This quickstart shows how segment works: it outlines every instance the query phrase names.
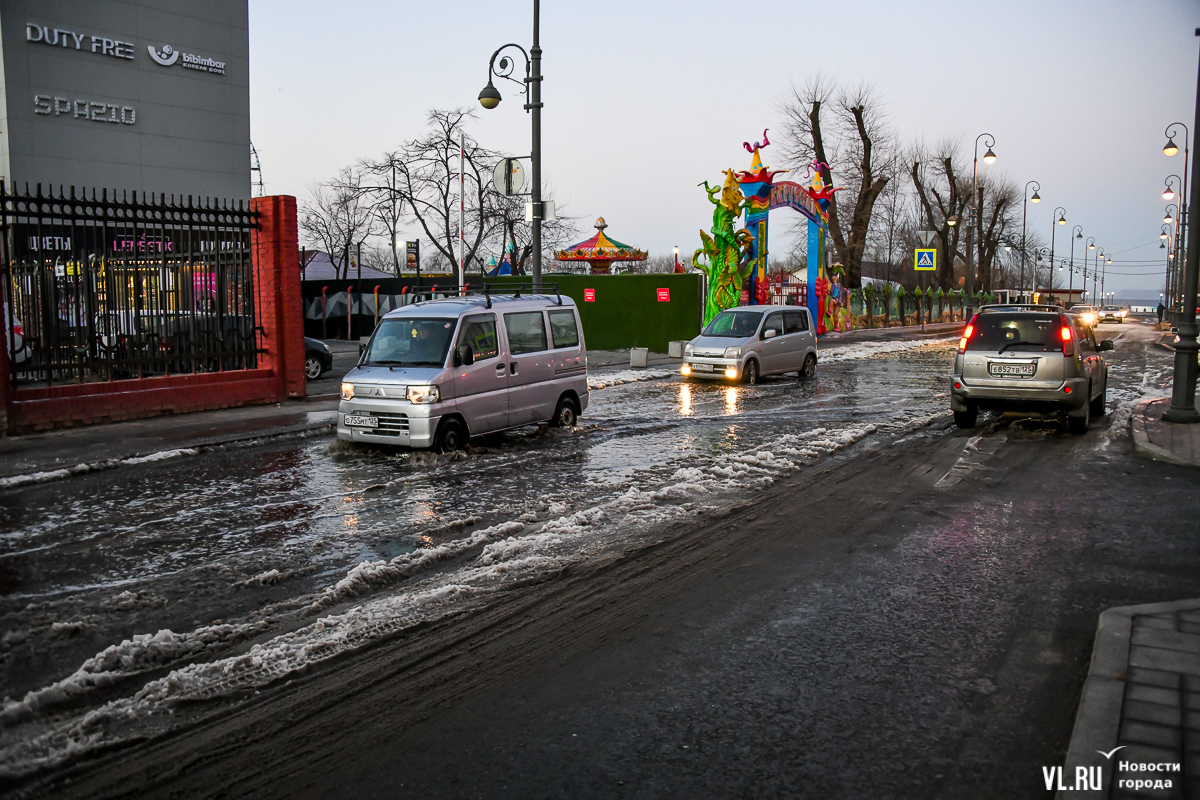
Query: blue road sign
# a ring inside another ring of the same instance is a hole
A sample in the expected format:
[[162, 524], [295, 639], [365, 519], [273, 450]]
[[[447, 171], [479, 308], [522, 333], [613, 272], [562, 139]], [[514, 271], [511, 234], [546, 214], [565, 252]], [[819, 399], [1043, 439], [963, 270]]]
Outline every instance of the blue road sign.
[[914, 266], [915, 270], [926, 270], [931, 271], [936, 270], [937, 253], [936, 249], [915, 249]]

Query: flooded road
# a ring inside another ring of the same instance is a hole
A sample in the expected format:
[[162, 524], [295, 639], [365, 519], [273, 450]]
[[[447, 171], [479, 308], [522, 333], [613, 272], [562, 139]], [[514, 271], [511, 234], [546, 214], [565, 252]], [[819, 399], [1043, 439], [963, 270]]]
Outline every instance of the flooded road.
[[[244, 697], [328, 658], [494, 602], [502, 593], [659, 542], [673, 523], [698, 525], [752, 499], [776, 482], [851, 448], [904, 448], [907, 442], [936, 440], [952, 432], [945, 390], [954, 344], [951, 340], [828, 347], [814, 379], [774, 378], [754, 386], [691, 382], [669, 375], [597, 388], [580, 426], [573, 430], [532, 427], [473, 440], [470, 452], [444, 455], [348, 445], [332, 439], [296, 439], [140, 465], [0, 493], [0, 650], [5, 702], [0, 714], [0, 771], [21, 772], [128, 737], [149, 736], [172, 725], [170, 710], [220, 698]], [[1167, 359], [1140, 340], [1114, 352], [1110, 407], [1118, 412], [1149, 391], [1163, 391]], [[1055, 437], [1054, 426], [1021, 427], [993, 418], [1007, 436]], [[1106, 423], [1087, 442], [1099, 459], [1112, 444], [1113, 434]]]

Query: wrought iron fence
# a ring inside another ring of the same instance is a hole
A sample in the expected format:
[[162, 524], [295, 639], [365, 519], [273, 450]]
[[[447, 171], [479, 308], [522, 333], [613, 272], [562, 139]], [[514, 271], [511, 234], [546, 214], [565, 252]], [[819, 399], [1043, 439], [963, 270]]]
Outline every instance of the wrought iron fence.
[[88, 190], [44, 194], [39, 183], [35, 192], [13, 193], [0, 180], [0, 264], [4, 310], [0, 322], [6, 330], [13, 384], [55, 384], [253, 368], [262, 349], [251, 257], [251, 231], [257, 227], [257, 215], [240, 201], [236, 205], [154, 195]]

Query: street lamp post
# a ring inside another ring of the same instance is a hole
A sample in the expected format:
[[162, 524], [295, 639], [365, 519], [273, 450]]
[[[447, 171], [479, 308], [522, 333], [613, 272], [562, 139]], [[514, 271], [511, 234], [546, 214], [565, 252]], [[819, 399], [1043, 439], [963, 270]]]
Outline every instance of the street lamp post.
[[487, 84], [477, 97], [484, 109], [493, 109], [501, 102], [501, 96], [492, 83], [492, 76], [505, 78], [518, 82], [510, 77], [511, 69], [507, 55], [500, 59], [500, 70], [496, 71], [496, 60], [502, 51], [509, 47], [517, 48], [526, 59], [526, 75], [524, 81], [528, 97], [523, 109], [531, 113], [532, 131], [531, 156], [531, 173], [532, 227], [531, 238], [533, 281], [533, 292], [540, 292], [542, 271], [541, 227], [544, 216], [541, 179], [541, 80], [541, 50], [539, 42], [539, 0], [533, 0], [533, 41], [529, 52], [516, 43], [505, 44], [494, 52], [489, 63]]
[[[1187, 125], [1181, 122], [1174, 122], [1167, 126], [1164, 132], [1167, 137], [1167, 142], [1162, 152], [1169, 157], [1178, 153], [1179, 149], [1174, 140], [1176, 126], [1183, 128], [1183, 138], [1184, 161], [1182, 178], [1176, 176], [1180, 183], [1180, 195], [1176, 228], [1177, 247], [1175, 252], [1186, 252], [1186, 230], [1189, 226], [1186, 208], [1190, 149], [1190, 132]], [[1182, 266], [1178, 257], [1174, 261], [1167, 302], [1170, 307], [1172, 294], [1178, 298], [1181, 281]]]
[[1106, 265], [1112, 263], [1111, 255], [1106, 255], [1105, 260], [1103, 264], [1103, 268], [1101, 280], [1101, 288], [1103, 292], [1105, 290], [1106, 282]]
[[996, 157], [991, 148], [995, 145], [994, 137], [988, 133], [984, 133], [977, 136], [975, 144], [973, 166], [973, 188], [970, 223], [968, 229], [968, 259], [966, 279], [966, 286], [968, 295], [965, 315], [968, 319], [973, 311], [974, 279], [974, 264], [975, 246], [973, 240], [976, 226], [979, 226], [979, 235], [982, 240], [982, 233], [979, 192], [978, 187], [978, 145], [981, 139], [987, 138], [987, 149], [983, 157], [985, 164], [995, 163]]
[[[1025, 288], [1026, 228], [1026, 219], [1028, 202], [1031, 200], [1035, 203], [1040, 202], [1040, 197], [1038, 193], [1040, 190], [1040, 185], [1036, 180], [1031, 180], [1025, 184], [1022, 220], [1021, 255], [1021, 277], [1020, 284], [1022, 293]], [[1030, 185], [1034, 186], [1034, 192], [1031, 199], [1028, 194]]]
[[1075, 225], [1072, 231], [1070, 265], [1069, 290], [1069, 296], [1073, 297], [1073, 276], [1077, 271], [1074, 265], [1074, 257], [1073, 253], [1076, 239], [1082, 239], [1082, 225]]
[[[1164, 421], [1180, 423], [1200, 423], [1200, 414], [1196, 407], [1196, 387], [1200, 344], [1197, 340], [1197, 323], [1196, 314], [1198, 277], [1200, 277], [1200, 244], [1194, 236], [1188, 242], [1185, 235], [1186, 247], [1186, 265], [1183, 284], [1183, 304], [1177, 318], [1178, 340], [1175, 344], [1174, 375], [1171, 404], [1163, 416]], [[1194, 206], [1189, 207], [1186, 189], [1180, 199], [1180, 217], [1187, 213], [1186, 227], [1194, 228], [1200, 221]], [[1200, 126], [1200, 74], [1198, 74], [1194, 126]], [[1192, 186], [1200, 178], [1196, 164], [1192, 162], [1191, 169]], [[1200, 28], [1196, 28], [1195, 35], [1200, 37]]]
[[[1165, 177], [1162, 196], [1164, 200], [1170, 200], [1178, 198], [1178, 204], [1168, 204], [1167, 209], [1172, 205], [1176, 205], [1177, 212], [1185, 204], [1182, 189], [1184, 182], [1180, 176], [1172, 174]], [[1170, 275], [1168, 283], [1168, 309], [1179, 303], [1179, 294], [1182, 281], [1182, 267], [1180, 261], [1172, 255], [1173, 262], [1170, 266]], [[1185, 225], [1183, 221], [1183, 214], [1179, 213], [1175, 219], [1173, 239], [1171, 249], [1173, 253], [1184, 252], [1183, 231]], [[1173, 179], [1181, 191], [1176, 192], [1175, 186], [1171, 185]]]
[[[1094, 241], [1094, 237], [1088, 237], [1085, 242], [1084, 257], [1084, 286], [1086, 287], [1088, 276], [1087, 264], [1088, 254], [1088, 250], [1093, 251], [1096, 249]], [[1094, 301], [1095, 298], [1095, 286], [1093, 285], [1091, 293]], [[1093, 271], [1093, 284], [1094, 282], [1094, 269]]]
[[[1052, 215], [1052, 236], [1050, 250], [1050, 265], [1053, 269], [1054, 261], [1054, 257], [1055, 235], [1057, 226], [1066, 224], [1065, 211], [1064, 207], [1057, 207]], [[1053, 281], [1052, 279], [1050, 288], [1053, 289]], [[1058, 219], [1054, 220], [1054, 215], [1058, 215]], [[1051, 274], [1053, 279], [1053, 272]]]

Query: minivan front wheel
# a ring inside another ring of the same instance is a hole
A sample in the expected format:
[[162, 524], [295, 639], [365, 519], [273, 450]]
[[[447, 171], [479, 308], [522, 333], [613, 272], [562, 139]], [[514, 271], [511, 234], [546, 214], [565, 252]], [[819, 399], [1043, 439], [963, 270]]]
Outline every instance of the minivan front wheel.
[[759, 367], [756, 360], [751, 359], [747, 361], [743, 370], [742, 379], [747, 384], [753, 385], [757, 383], [759, 376]]
[[444, 419], [438, 427], [434, 440], [434, 450], [439, 453], [446, 453], [466, 448], [468, 440], [467, 432], [461, 422], [455, 419]]
[[805, 359], [802, 367], [799, 373], [799, 378], [805, 378], [812, 377], [815, 373], [817, 361], [815, 355], [811, 354], [808, 354]]
[[577, 424], [578, 414], [575, 406], [571, 398], [563, 397], [559, 401], [550, 424], [555, 427], [573, 428]]

